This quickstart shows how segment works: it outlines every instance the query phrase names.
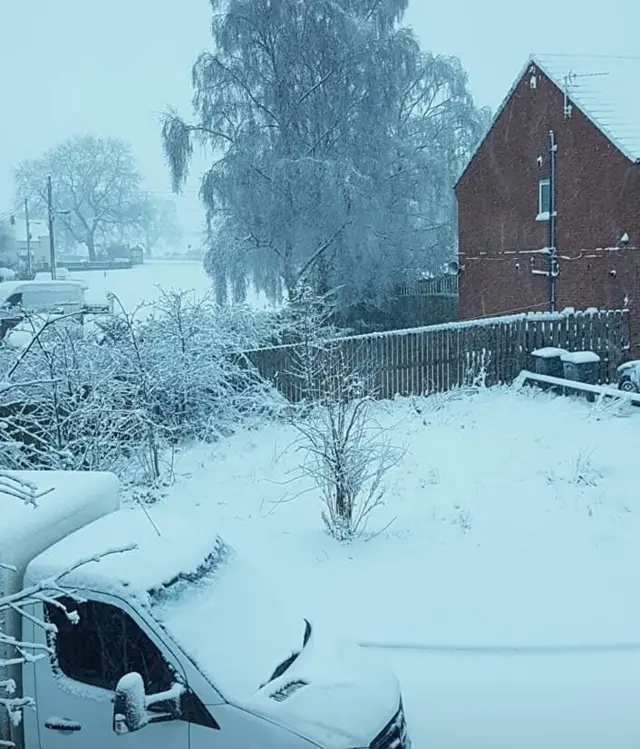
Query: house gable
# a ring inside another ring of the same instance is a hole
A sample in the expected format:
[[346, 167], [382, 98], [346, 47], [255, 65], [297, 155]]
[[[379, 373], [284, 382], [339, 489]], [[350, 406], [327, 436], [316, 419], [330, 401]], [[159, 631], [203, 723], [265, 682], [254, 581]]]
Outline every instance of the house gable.
[[635, 163], [640, 162], [640, 98], [637, 93], [640, 76], [640, 57], [596, 55], [550, 54], [533, 54], [532, 59], [538, 66], [561, 90], [570, 109], [578, 108], [595, 126], [626, 158]]
[[478, 153], [491, 137], [496, 126], [503, 115], [515, 92], [525, 76], [533, 61], [531, 55], [513, 83], [494, 115], [488, 130], [480, 140], [471, 154], [462, 172], [455, 183], [454, 188], [457, 191], [458, 186], [464, 179], [467, 173]]
[[462, 182], [477, 155], [491, 135], [525, 76], [534, 76], [538, 70], [562, 93], [569, 118], [577, 108], [630, 162], [640, 163], [640, 97], [636, 95], [637, 83], [640, 78], [640, 57], [588, 56], [532, 53], [497, 110], [486, 134], [477, 145], [456, 183], [454, 189]]

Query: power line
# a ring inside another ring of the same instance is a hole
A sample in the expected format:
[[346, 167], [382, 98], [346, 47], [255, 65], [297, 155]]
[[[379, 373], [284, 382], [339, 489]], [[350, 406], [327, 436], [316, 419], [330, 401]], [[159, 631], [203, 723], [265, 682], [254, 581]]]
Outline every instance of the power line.
[[600, 54], [583, 53], [546, 53], [543, 55], [533, 55], [548, 58], [555, 58], [572, 59], [576, 60], [580, 59], [587, 60], [607, 60], [626, 61], [630, 60], [635, 61], [640, 61], [640, 56], [630, 55], [613, 55], [600, 53]]

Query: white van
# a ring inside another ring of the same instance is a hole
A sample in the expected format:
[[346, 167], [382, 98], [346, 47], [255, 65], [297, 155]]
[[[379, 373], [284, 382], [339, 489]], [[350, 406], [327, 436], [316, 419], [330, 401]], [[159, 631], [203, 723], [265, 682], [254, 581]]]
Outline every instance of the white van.
[[[73, 747], [171, 749], [408, 749], [409, 743], [398, 681], [359, 649], [317, 628], [277, 598], [218, 535], [208, 515], [196, 512], [178, 514], [173, 507], [157, 506], [148, 515], [140, 508], [119, 508], [117, 479], [109, 473], [27, 472], [16, 474], [52, 490], [33, 508], [0, 493], [0, 562], [16, 567], [17, 575], [1, 568], [4, 594], [68, 573], [48, 589], [43, 600], [33, 600], [23, 618], [10, 608], [4, 627], [8, 634], [35, 645], [41, 657], [0, 676], [15, 678], [21, 694], [35, 698], [35, 709], [25, 709], [23, 722], [11, 730], [12, 740], [25, 749], [57, 749]], [[134, 544], [136, 548], [77, 566], [79, 561]]]
[[62, 280], [33, 280], [31, 281], [9, 281], [0, 283], [0, 310], [4, 312], [12, 312], [23, 310], [28, 313], [53, 313], [66, 314], [77, 311], [81, 312], [85, 304], [85, 292], [88, 287], [82, 281]]

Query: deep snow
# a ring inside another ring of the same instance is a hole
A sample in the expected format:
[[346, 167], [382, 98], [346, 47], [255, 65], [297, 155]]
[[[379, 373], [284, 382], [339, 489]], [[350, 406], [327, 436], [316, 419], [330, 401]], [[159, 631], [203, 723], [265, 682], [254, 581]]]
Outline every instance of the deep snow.
[[[193, 261], [150, 260], [141, 265], [130, 269], [103, 271], [75, 271], [70, 273], [71, 279], [84, 281], [88, 286], [87, 299], [102, 299], [107, 292], [114, 293], [120, 300], [127, 311], [131, 312], [142, 302], [151, 303], [159, 297], [161, 288], [168, 290], [173, 288], [185, 291], [193, 291], [196, 298], [200, 298], [211, 291], [211, 281], [204, 271], [201, 261]], [[252, 306], [259, 308], [267, 306], [265, 296], [255, 293], [250, 293], [247, 302]]]
[[[630, 407], [591, 405], [582, 400], [493, 389], [468, 396], [456, 393], [377, 404], [376, 414], [395, 442], [408, 448], [403, 463], [389, 475], [386, 506], [371, 517], [370, 536], [344, 547], [323, 533], [317, 492], [295, 473], [301, 456], [291, 446], [296, 432], [282, 423], [244, 431], [217, 445], [184, 451], [177, 460], [177, 481], [164, 501], [185, 514], [194, 503], [208, 508], [222, 536], [298, 602], [317, 625], [339, 626], [350, 638], [368, 645], [441, 647], [445, 652], [371, 649], [396, 668], [403, 684], [417, 748], [492, 747], [632, 747], [640, 740], [640, 651], [553, 652], [555, 648], [640, 644], [640, 603], [637, 596], [640, 549], [638, 542], [640, 503], [635, 487], [640, 412]], [[524, 653], [448, 653], [448, 647], [525, 648]]]

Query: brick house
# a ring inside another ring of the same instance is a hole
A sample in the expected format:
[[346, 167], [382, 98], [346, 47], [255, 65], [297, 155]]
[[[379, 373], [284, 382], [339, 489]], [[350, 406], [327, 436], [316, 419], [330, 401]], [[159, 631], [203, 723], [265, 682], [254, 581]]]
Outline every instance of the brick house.
[[[640, 78], [640, 58], [531, 55], [496, 114], [489, 131], [472, 156], [455, 187], [458, 204], [458, 234], [460, 277], [460, 318], [467, 319], [525, 311], [550, 309], [549, 246], [556, 245], [556, 307], [630, 309], [633, 347], [639, 355], [640, 333], [640, 99], [637, 83]], [[550, 235], [550, 197], [552, 185], [555, 204], [555, 243]], [[551, 179], [550, 130], [555, 142], [555, 177]]]

